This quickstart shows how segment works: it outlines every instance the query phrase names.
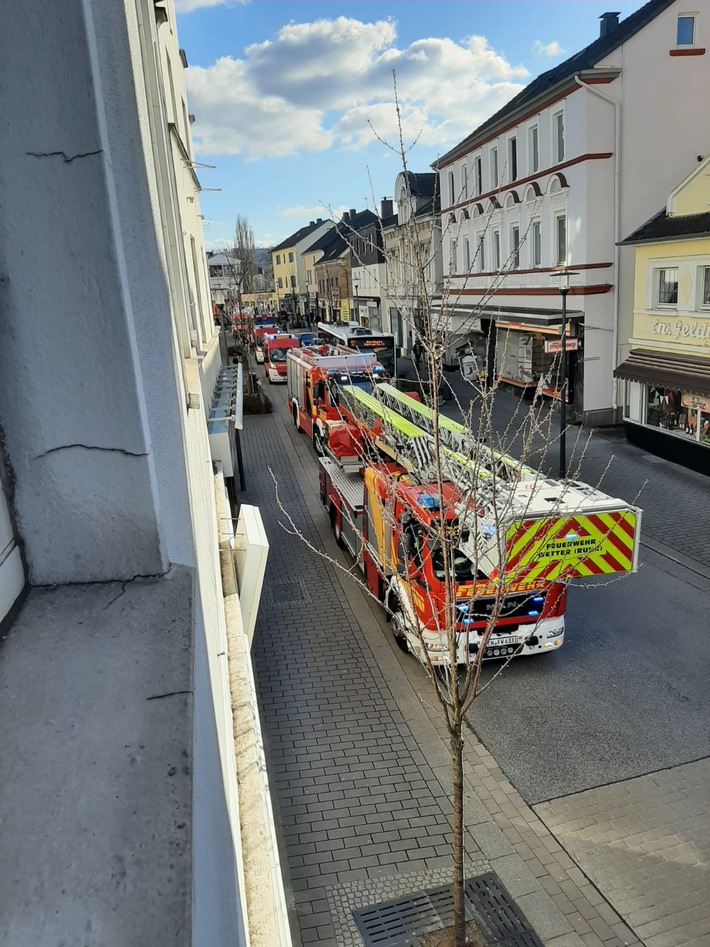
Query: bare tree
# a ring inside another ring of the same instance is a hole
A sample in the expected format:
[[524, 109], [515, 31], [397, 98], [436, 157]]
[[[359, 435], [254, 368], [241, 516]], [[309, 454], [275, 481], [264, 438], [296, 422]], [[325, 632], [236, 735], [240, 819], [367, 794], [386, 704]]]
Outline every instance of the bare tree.
[[[347, 506], [339, 503], [337, 490], [324, 497], [340, 545], [346, 534], [357, 537], [352, 553], [367, 566], [363, 581], [344, 565], [311, 545], [311, 549], [358, 582], [363, 591], [379, 600], [387, 611], [397, 643], [414, 653], [424, 665], [448, 731], [451, 760], [453, 926], [447, 942], [453, 947], [466, 947], [468, 940], [464, 903], [464, 722], [476, 699], [519, 653], [546, 653], [561, 643], [565, 595], [571, 581], [589, 572], [592, 544], [556, 541], [572, 522], [583, 528], [584, 513], [603, 503], [601, 494], [570, 482], [552, 483], [530, 463], [535, 451], [553, 444], [552, 414], [522, 401], [502, 432], [494, 421], [494, 407], [501, 384], [481, 377], [470, 380], [470, 401], [454, 401], [463, 422], [457, 424], [442, 408], [445, 377], [442, 365], [452, 313], [460, 299], [460, 284], [454, 289], [448, 276], [435, 311], [428, 276], [437, 247], [424, 242], [414, 216], [407, 222], [407, 258], [387, 261], [403, 274], [402, 315], [421, 340], [425, 363], [419, 379], [422, 400], [416, 401], [372, 377], [373, 393], [366, 396], [359, 387], [334, 383], [329, 396], [337, 411], [332, 454], [343, 454], [344, 426], [350, 437], [344, 454], [358, 456], [368, 498], [368, 521], [381, 519], [380, 533], [370, 534], [356, 519], [346, 524]], [[492, 277], [481, 307], [515, 264], [516, 247]], [[495, 645], [507, 623], [524, 631], [503, 647]], [[611, 522], [595, 534], [596, 549], [603, 550], [616, 527]], [[408, 181], [408, 156], [399, 121], [400, 139], [395, 148]], [[632, 527], [634, 544], [639, 511], [631, 507], [617, 511]], [[494, 656], [500, 661], [489, 682], [482, 677], [483, 661]], [[607, 570], [622, 574], [636, 567], [632, 553], [628, 558]], [[305, 539], [277, 497], [287, 530]], [[597, 583], [614, 577], [602, 572]], [[395, 83], [395, 107], [400, 117]]]
[[238, 263], [240, 277], [239, 284], [239, 293], [254, 293], [254, 280], [257, 270], [255, 255], [255, 247], [253, 230], [247, 218], [242, 215], [237, 215], [235, 223], [233, 248], [235, 257]]

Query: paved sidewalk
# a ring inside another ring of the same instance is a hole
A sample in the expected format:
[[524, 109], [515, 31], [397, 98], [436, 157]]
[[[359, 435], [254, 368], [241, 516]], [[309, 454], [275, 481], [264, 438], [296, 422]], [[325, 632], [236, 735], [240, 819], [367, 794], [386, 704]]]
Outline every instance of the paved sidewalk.
[[[351, 570], [353, 561], [337, 550], [318, 498], [316, 461], [306, 437], [297, 434], [276, 391], [277, 414], [248, 419], [243, 436], [248, 489], [244, 501], [259, 504], [272, 547], [253, 651], [270, 782], [281, 835], [295, 943], [343, 946], [360, 944], [351, 910], [446, 883], [449, 873], [448, 740], [421, 665], [395, 648], [380, 609], [317, 552], [323, 551]], [[468, 781], [466, 807], [468, 873], [495, 869], [545, 943], [557, 947], [619, 947], [639, 942], [538, 817], [520, 797], [483, 746], [470, 736], [466, 751]], [[280, 499], [308, 544], [280, 528], [288, 519], [276, 505], [270, 466], [278, 482]]]
[[537, 806], [535, 810], [586, 874], [627, 919], [647, 947], [663, 947], [710, 944], [710, 760], [705, 760], [575, 794]]

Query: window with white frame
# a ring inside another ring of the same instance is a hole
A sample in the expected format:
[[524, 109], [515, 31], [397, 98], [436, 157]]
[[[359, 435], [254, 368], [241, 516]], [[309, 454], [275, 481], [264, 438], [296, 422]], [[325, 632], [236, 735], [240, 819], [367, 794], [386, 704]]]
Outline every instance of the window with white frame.
[[691, 14], [679, 14], [677, 18], [677, 32], [676, 45], [680, 47], [694, 46], [695, 42], [695, 16]]
[[564, 111], [559, 111], [553, 115], [552, 119], [553, 137], [553, 157], [554, 163], [559, 163], [563, 161], [565, 156]]
[[530, 174], [539, 171], [539, 129], [536, 124], [529, 129], [528, 142], [528, 170]]
[[482, 160], [481, 155], [475, 158], [474, 164], [475, 182], [476, 195], [483, 193], [482, 174]]
[[456, 203], [455, 182], [455, 178], [453, 169], [449, 173], [449, 186], [450, 204], [452, 205]]
[[655, 280], [655, 301], [658, 306], [676, 306], [678, 301], [678, 267], [666, 267], [657, 269]]
[[482, 234], [479, 239], [477, 250], [477, 268], [479, 272], [485, 272], [485, 234]]
[[494, 270], [499, 271], [501, 267], [500, 231], [496, 230], [492, 232], [492, 249], [493, 259], [492, 261]]
[[461, 199], [465, 201], [468, 197], [468, 169], [465, 160], [460, 169], [461, 185]]
[[449, 251], [450, 256], [449, 263], [449, 273], [457, 273], [457, 242], [456, 238], [450, 238]]
[[471, 265], [470, 246], [470, 242], [468, 238], [465, 238], [464, 243], [464, 251], [465, 269], [467, 273], [470, 272]]
[[498, 163], [498, 151], [497, 147], [492, 147], [490, 153], [490, 164], [491, 188], [495, 188], [498, 187], [499, 180]]
[[511, 265], [512, 269], [516, 270], [520, 268], [520, 229], [518, 225], [513, 225], [511, 228], [511, 238], [510, 242], [511, 256]]
[[700, 268], [700, 277], [699, 281], [700, 291], [700, 306], [706, 308], [710, 307], [710, 266], [706, 266]]
[[508, 142], [508, 178], [510, 182], [517, 180], [518, 175], [517, 152], [517, 137], [512, 137]]
[[540, 221], [533, 221], [531, 228], [531, 259], [532, 267], [536, 268], [541, 266], [542, 258], [541, 227]]
[[566, 215], [558, 215], [555, 220], [556, 246], [556, 264], [565, 264], [567, 260], [567, 222]]

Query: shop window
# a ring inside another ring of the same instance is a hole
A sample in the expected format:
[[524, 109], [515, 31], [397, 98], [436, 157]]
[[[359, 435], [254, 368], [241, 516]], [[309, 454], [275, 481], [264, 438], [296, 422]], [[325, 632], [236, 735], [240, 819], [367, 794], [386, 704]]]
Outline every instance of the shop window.
[[677, 19], [677, 37], [676, 44], [678, 47], [689, 46], [693, 46], [695, 41], [695, 17], [692, 15], [679, 15]]
[[701, 268], [700, 279], [700, 305], [703, 307], [710, 307], [710, 266]]
[[642, 423], [644, 411], [644, 402], [646, 386], [634, 381], [627, 381], [625, 385], [625, 391], [624, 414], [625, 419], [638, 423]]
[[649, 386], [646, 419], [648, 425], [672, 431], [681, 430], [685, 433], [688, 426], [688, 411], [683, 409], [680, 391], [659, 387]]
[[662, 268], [657, 271], [657, 289], [656, 298], [658, 306], [677, 305], [678, 299], [678, 270], [676, 266], [672, 268]]

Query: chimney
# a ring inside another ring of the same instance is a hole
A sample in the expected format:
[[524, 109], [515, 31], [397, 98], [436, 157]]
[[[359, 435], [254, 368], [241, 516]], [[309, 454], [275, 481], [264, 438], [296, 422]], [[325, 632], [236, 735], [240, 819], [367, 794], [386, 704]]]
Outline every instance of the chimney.
[[605, 12], [600, 18], [600, 38], [607, 36], [610, 33], [618, 27], [619, 23], [619, 12]]
[[345, 211], [342, 216], [342, 221], [345, 222], [349, 222], [350, 218], [350, 211]]
[[351, 219], [355, 217], [357, 212], [356, 211], [355, 209], [350, 209], [349, 214]]
[[315, 222], [313, 220], [309, 221], [309, 227], [313, 227], [315, 226]]
[[392, 216], [393, 214], [393, 199], [385, 197], [381, 199], [381, 211], [380, 213], [381, 219]]
[[321, 218], [317, 218], [316, 223], [317, 224], [321, 224], [323, 221], [323, 219]]

